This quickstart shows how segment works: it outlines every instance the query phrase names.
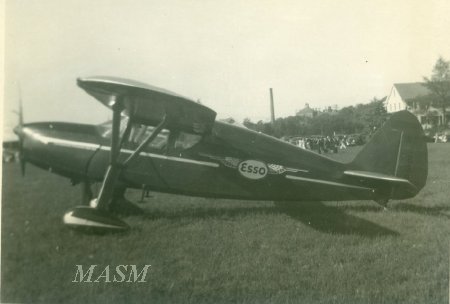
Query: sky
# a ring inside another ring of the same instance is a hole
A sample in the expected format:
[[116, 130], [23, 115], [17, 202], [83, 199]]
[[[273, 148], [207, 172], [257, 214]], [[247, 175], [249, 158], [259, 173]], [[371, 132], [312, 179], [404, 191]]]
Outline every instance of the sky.
[[233, 117], [239, 121], [247, 117], [254, 121], [269, 119], [269, 87], [274, 89], [275, 117], [289, 117], [309, 103], [311, 107], [322, 108], [333, 105], [341, 107], [368, 102], [375, 97], [380, 98], [388, 95], [393, 83], [422, 81], [423, 76], [430, 76], [433, 65], [440, 56], [450, 61], [450, 4], [448, 0], [370, 1], [348, 0], [335, 1], [241, 0], [220, 1], [216, 0], [174, 0], [162, 1], [140, 0], [127, 1], [117, 0], [6, 0], [5, 4], [4, 59], [4, 139], [12, 138], [12, 128], [17, 122], [17, 115], [13, 113], [22, 98], [25, 122], [44, 121], [64, 121], [86, 123], [100, 123], [112, 117], [110, 111], [76, 86], [76, 77], [104, 75], [133, 79], [170, 90], [200, 102], [216, 111], [219, 118]]

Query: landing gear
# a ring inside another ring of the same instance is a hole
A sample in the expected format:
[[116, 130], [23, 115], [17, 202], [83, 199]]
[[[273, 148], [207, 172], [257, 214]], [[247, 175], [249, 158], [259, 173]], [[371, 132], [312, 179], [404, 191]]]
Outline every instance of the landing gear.
[[82, 198], [81, 200], [83, 205], [89, 205], [91, 201], [93, 198], [93, 193], [91, 187], [91, 183], [87, 180], [86, 180], [81, 183]]
[[[92, 183], [88, 180], [84, 180], [81, 184], [81, 200], [83, 205], [74, 207], [66, 212], [63, 218], [63, 222], [69, 227], [79, 231], [95, 233], [123, 232], [129, 229], [129, 226], [124, 222], [115, 216], [118, 212], [113, 212], [111, 204], [107, 211], [97, 207], [97, 199], [93, 198]], [[125, 200], [123, 196], [126, 188], [125, 187], [117, 198]]]
[[63, 219], [64, 224], [73, 229], [85, 232], [96, 233], [121, 232], [128, 230], [129, 226], [124, 222], [116, 217], [111, 213], [106, 210], [96, 208], [97, 200], [93, 198], [92, 183], [87, 179], [81, 182], [81, 198], [82, 206], [77, 206], [69, 210], [64, 214]]
[[374, 201], [376, 202], [376, 203], [383, 207], [383, 210], [386, 211], [389, 209], [387, 208], [388, 206], [389, 199], [379, 199]]
[[[108, 207], [108, 211], [114, 214], [119, 215], [123, 215], [127, 216], [132, 215], [141, 215], [145, 212], [141, 208], [137, 206], [133, 203], [125, 198], [126, 186], [118, 186], [114, 191], [112, 199]], [[98, 199], [97, 198], [89, 200], [88, 205], [92, 208], [98, 208]]]
[[146, 203], [145, 198], [149, 198], [153, 196], [150, 195], [150, 190], [146, 188], [145, 184], [143, 184], [142, 187], [141, 198], [139, 202], [140, 203]]
[[109, 210], [113, 213], [115, 214], [128, 215], [140, 215], [144, 213], [144, 211], [139, 207], [134, 204], [125, 198], [126, 187], [120, 186], [114, 190], [113, 198], [109, 206]]
[[83, 206], [78, 206], [73, 208], [66, 212], [63, 218], [63, 222], [68, 226], [77, 230], [102, 233], [109, 232], [119, 232], [128, 230], [129, 226], [123, 221], [116, 217], [116, 215], [141, 215], [143, 210], [125, 198], [126, 187], [122, 185], [116, 186], [113, 192], [112, 199], [106, 210], [102, 208], [98, 208], [98, 202], [97, 198], [93, 198], [92, 184], [87, 180], [84, 180], [81, 184]]
[[126, 223], [119, 219], [114, 216], [108, 212], [100, 209], [92, 208], [88, 206], [78, 206], [73, 208], [66, 212], [63, 218], [63, 222], [68, 226], [77, 230], [102, 233], [109, 232], [124, 232], [130, 228]]
[[124, 231], [130, 229], [126, 223], [115, 217], [112, 213], [117, 213], [129, 215], [139, 214], [143, 213], [142, 209], [125, 199], [125, 195], [126, 188], [119, 180], [122, 173], [127, 168], [128, 164], [138, 157], [145, 147], [153, 141], [166, 125], [167, 121], [165, 116], [152, 132], [126, 160], [120, 162], [119, 157], [123, 143], [129, 138], [133, 121], [133, 111], [129, 110], [129, 121], [121, 137], [120, 132], [121, 114], [124, 109], [123, 98], [119, 96], [112, 95], [110, 99], [109, 105], [113, 110], [113, 117], [111, 143], [109, 165], [106, 171], [97, 199], [92, 199], [92, 192], [88, 181], [83, 182], [83, 203], [89, 202], [89, 206], [82, 206], [76, 207], [68, 211], [64, 216], [64, 223], [73, 228], [88, 229], [115, 232]]

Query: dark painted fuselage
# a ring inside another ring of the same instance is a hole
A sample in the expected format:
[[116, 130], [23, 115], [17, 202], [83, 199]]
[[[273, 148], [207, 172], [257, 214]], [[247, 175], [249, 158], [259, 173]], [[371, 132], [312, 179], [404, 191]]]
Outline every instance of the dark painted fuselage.
[[[177, 132], [166, 132], [166, 143], [159, 147], [150, 145], [121, 172], [120, 182], [131, 188], [146, 188], [156, 191], [197, 196], [265, 200], [332, 200], [377, 199], [377, 193], [373, 187], [343, 174], [349, 165], [338, 162], [271, 137], [232, 124], [216, 121], [211, 132], [199, 139], [193, 144], [184, 145]], [[76, 181], [102, 181], [109, 163], [110, 149], [110, 139], [107, 126], [100, 126], [53, 122], [26, 124], [21, 128], [25, 160], [38, 166]], [[119, 161], [123, 160], [134, 152], [139, 142], [126, 141], [122, 146]]]

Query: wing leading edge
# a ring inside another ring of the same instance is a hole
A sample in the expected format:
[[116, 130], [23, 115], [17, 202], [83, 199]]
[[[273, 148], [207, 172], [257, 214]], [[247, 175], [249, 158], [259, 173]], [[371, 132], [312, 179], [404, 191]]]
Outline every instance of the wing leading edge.
[[97, 76], [98, 77], [78, 78], [77, 81], [78, 86], [109, 108], [112, 108], [113, 102], [116, 98], [121, 98], [124, 106], [123, 113], [133, 119], [134, 122], [149, 125], [156, 125], [165, 117], [168, 128], [174, 128], [188, 132], [200, 134], [204, 134], [210, 132], [215, 120], [216, 112], [207, 107], [193, 101], [187, 98], [167, 90], [132, 80], [113, 77]]

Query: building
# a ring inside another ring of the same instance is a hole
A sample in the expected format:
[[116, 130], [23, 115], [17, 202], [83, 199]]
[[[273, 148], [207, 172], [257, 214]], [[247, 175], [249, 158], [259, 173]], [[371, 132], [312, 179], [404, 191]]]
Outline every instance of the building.
[[311, 118], [316, 116], [317, 115], [317, 111], [311, 108], [310, 109], [309, 103], [306, 103], [304, 108], [301, 110], [297, 111], [296, 116], [304, 117], [308, 117]]
[[[442, 109], [436, 108], [430, 105], [428, 101], [431, 95], [431, 91], [422, 83], [417, 82], [415, 83], [398, 83], [394, 84], [385, 102], [385, 106], [388, 113], [391, 113], [403, 110], [408, 110], [416, 116], [425, 129], [433, 126], [442, 125], [443, 117]], [[446, 109], [446, 121], [450, 122], [450, 109]]]

